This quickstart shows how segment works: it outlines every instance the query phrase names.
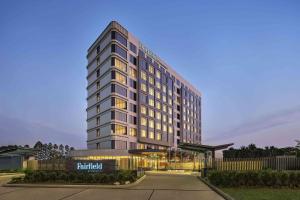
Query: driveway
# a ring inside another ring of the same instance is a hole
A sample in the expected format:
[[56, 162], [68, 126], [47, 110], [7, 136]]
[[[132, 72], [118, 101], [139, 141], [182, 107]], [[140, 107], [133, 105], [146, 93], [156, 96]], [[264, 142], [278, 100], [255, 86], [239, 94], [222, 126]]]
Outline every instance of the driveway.
[[19, 200], [17, 199], [28, 200], [80, 200], [84, 199], [93, 200], [158, 200], [167, 199], [178, 200], [196, 200], [194, 199], [203, 200], [222, 200], [222, 198], [203, 183], [195, 176], [189, 175], [148, 174], [146, 178], [138, 185], [124, 189], [91, 189], [69, 188], [20, 188], [0, 187], [0, 200]]

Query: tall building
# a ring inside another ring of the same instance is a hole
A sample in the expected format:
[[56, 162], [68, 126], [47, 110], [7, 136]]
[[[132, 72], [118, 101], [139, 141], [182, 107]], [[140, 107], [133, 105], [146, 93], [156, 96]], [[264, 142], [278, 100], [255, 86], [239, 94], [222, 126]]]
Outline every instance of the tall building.
[[98, 149], [132, 150], [151, 149], [161, 150], [170, 149], [175, 149], [179, 143], [201, 144], [201, 93], [177, 73], [167, 64], [145, 46], [135, 37], [117, 22], [112, 21], [105, 29], [91, 46], [88, 50], [87, 58], [88, 62], [87, 69], [88, 73], [87, 78], [87, 146], [89, 150]]

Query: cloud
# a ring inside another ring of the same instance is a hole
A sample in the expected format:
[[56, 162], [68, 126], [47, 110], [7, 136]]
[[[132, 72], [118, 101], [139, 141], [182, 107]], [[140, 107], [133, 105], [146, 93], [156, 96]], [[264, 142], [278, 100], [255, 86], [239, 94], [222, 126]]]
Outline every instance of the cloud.
[[75, 147], [76, 148], [85, 148], [85, 139], [86, 134], [81, 137], [73, 133], [66, 132], [61, 130], [57, 130], [54, 128], [39, 123], [29, 122], [23, 120], [10, 118], [0, 115], [0, 145], [6, 145], [10, 144], [25, 145], [25, 144], [34, 145], [35, 142], [39, 140], [43, 142], [48, 143], [67, 144]]
[[218, 134], [218, 137], [209, 138], [205, 141], [208, 142], [215, 143], [216, 141], [220, 142], [229, 141], [235, 142], [236, 144], [245, 145], [252, 143], [264, 145], [269, 145], [271, 144], [276, 146], [281, 145], [293, 145], [294, 139], [300, 138], [300, 106], [297, 106], [290, 109], [280, 111], [257, 119], [225, 131]]

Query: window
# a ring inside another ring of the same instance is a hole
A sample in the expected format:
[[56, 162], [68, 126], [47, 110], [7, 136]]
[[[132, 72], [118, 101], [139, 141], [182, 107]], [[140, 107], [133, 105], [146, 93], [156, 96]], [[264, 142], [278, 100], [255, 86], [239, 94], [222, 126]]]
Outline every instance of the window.
[[154, 139], [154, 132], [153, 131], [149, 131], [149, 137], [150, 139]]
[[137, 48], [134, 44], [130, 42], [130, 50], [136, 54], [137, 54]]
[[172, 118], [170, 116], [168, 119], [168, 123], [171, 124], [172, 124]]
[[120, 70], [126, 72], [127, 70], [127, 65], [123, 62], [117, 58], [111, 58], [111, 62], [112, 66], [114, 66]]
[[173, 127], [171, 126], [169, 126], [169, 131], [167, 132], [172, 134], [173, 132]]
[[111, 87], [111, 92], [114, 92], [119, 94], [125, 97], [127, 97], [127, 89], [121, 86], [116, 84], [112, 84]]
[[156, 119], [161, 120], [161, 113], [160, 112], [156, 112]]
[[99, 126], [100, 124], [100, 117], [97, 117], [96, 120], [96, 125]]
[[149, 94], [152, 96], [154, 96], [154, 88], [150, 87], [149, 88]]
[[141, 83], [141, 89], [143, 92], [147, 92], [147, 89], [145, 84], [143, 83]]
[[96, 137], [99, 137], [100, 135], [100, 129], [96, 129]]
[[99, 54], [100, 52], [100, 46], [99, 44], [96, 48], [96, 53]]
[[159, 122], [156, 123], [156, 128], [157, 130], [161, 130], [161, 123]]
[[96, 84], [97, 89], [100, 89], [100, 82], [98, 80]]
[[134, 68], [130, 67], [129, 70], [129, 76], [134, 77], [132, 78], [137, 78], [137, 72]]
[[166, 96], [163, 96], [163, 102], [164, 102], [168, 101], [166, 100]]
[[166, 115], [163, 115], [163, 122], [166, 122], [167, 120]]
[[124, 84], [125, 86], [127, 82], [126, 78], [127, 77], [123, 75], [116, 71], [112, 71], [111, 74], [112, 72], [112, 77], [110, 77], [118, 82]]
[[111, 33], [111, 39], [115, 39], [116, 40], [122, 44], [127, 47], [127, 39], [120, 34], [119, 32], [113, 31]]
[[163, 131], [166, 132], [167, 132], [167, 127], [164, 123], [163, 125]]
[[100, 143], [96, 143], [96, 149], [100, 149]]
[[136, 117], [135, 116], [131, 116], [130, 114], [129, 118], [129, 122], [132, 124], [136, 125], [137, 123]]
[[148, 109], [149, 115], [150, 117], [154, 117], [154, 113], [153, 109], [148, 108], [150, 109]]
[[156, 140], [160, 141], [162, 139], [161, 134], [162, 133], [157, 133], [156, 136]]
[[96, 73], [97, 75], [97, 79], [100, 75], [100, 70], [98, 69]]
[[111, 52], [119, 54], [122, 58], [127, 59], [127, 51], [115, 44], [112, 44], [111, 47]]
[[96, 96], [97, 101], [100, 101], [100, 93], [97, 93]]
[[172, 108], [169, 107], [168, 110], [168, 112], [171, 116], [172, 114]]
[[141, 113], [146, 115], [147, 114], [147, 110], [145, 106], [142, 105], [141, 108]]
[[170, 89], [169, 88], [168, 93], [171, 97], [172, 95], [172, 90]]
[[159, 89], [161, 89], [161, 85], [160, 82], [157, 81], [156, 83], [156, 87]]
[[159, 91], [156, 91], [156, 98], [161, 99], [161, 95]]
[[100, 106], [98, 104], [97, 107], [96, 112], [99, 113], [100, 113]]
[[156, 70], [156, 76], [159, 80], [161, 77], [161, 72], [158, 70]]
[[136, 66], [137, 64], [137, 58], [131, 55], [130, 56], [130, 62], [134, 65]]
[[143, 71], [141, 71], [141, 79], [146, 81], [147, 80], [147, 76], [145, 72]]
[[122, 135], [127, 135], [127, 130], [126, 126], [124, 126], [117, 124], [113, 124], [112, 123], [111, 128], [113, 134]]
[[137, 129], [135, 128], [130, 128], [129, 135], [132, 136], [136, 137], [137, 135]]
[[154, 120], [149, 119], [148, 121], [149, 127], [150, 128], [154, 128]]
[[154, 100], [153, 99], [149, 99], [149, 100], [148, 104], [153, 107], [154, 107]]
[[156, 102], [156, 108], [160, 110], [161, 108], [161, 103], [157, 101]]
[[154, 72], [154, 67], [151, 65], [149, 65], [149, 72], [153, 74]]
[[133, 89], [137, 89], [137, 82], [135, 80], [131, 79], [129, 80], [130, 82], [130, 87], [135, 88]]
[[147, 135], [146, 130], [141, 130], [141, 137], [146, 137]]
[[131, 91], [130, 92], [130, 99], [136, 101], [137, 97], [136, 93]]
[[127, 107], [127, 103], [126, 101], [119, 98], [113, 97], [112, 98], [112, 104], [110, 105], [114, 106], [119, 109], [125, 109], [126, 111]]
[[98, 67], [100, 64], [100, 59], [99, 56], [96, 60], [96, 63]]
[[163, 105], [163, 111], [166, 112], [167, 112], [167, 106], [165, 105]]
[[137, 105], [130, 103], [130, 111], [134, 112], [135, 114], [137, 111]]
[[147, 126], [147, 119], [143, 117], [141, 117], [141, 125], [143, 126]]
[[168, 103], [171, 107], [172, 105], [172, 98], [168, 98]]
[[166, 93], [166, 86], [164, 84], [162, 87], [164, 93]]
[[151, 76], [149, 76], [149, 83], [153, 85], [154, 85], [154, 78]]
[[120, 121], [127, 122], [127, 115], [128, 114], [117, 111], [112, 111], [111, 114], [111, 119], [119, 120]]

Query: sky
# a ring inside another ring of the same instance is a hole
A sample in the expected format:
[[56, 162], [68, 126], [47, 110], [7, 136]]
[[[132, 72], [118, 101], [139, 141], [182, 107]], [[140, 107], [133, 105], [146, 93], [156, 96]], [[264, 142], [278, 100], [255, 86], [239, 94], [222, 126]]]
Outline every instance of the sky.
[[202, 94], [202, 139], [204, 144], [218, 144], [234, 142], [236, 147], [253, 143], [259, 146], [296, 146], [294, 139], [300, 138], [300, 2], [296, 0], [254, 0], [242, 1], [238, 0], [158, 1], [110, 1], [74, 0], [30, 1], [0, 0], [0, 145], [15, 144], [33, 144], [37, 141], [68, 144], [80, 148], [86, 148], [86, 79], [87, 49], [112, 19], [118, 21], [187, 80], [198, 88]]

